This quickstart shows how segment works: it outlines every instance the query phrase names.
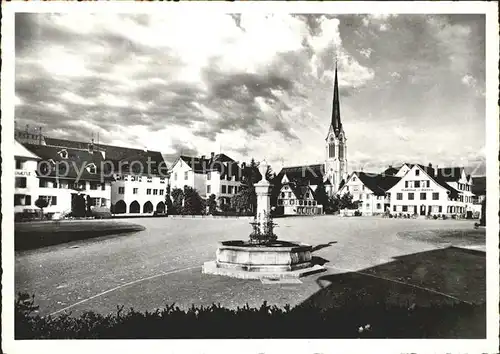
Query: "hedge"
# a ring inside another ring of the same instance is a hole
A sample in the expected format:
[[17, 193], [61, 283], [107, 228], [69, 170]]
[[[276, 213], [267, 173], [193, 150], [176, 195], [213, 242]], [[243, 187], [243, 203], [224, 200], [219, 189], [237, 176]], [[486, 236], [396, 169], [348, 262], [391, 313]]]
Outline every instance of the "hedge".
[[466, 338], [480, 338], [485, 336], [485, 305], [472, 305], [465, 303], [458, 303], [428, 307], [408, 306], [391, 306], [384, 304], [368, 306], [358, 303], [337, 308], [323, 309], [311, 306], [283, 307], [269, 306], [265, 301], [260, 308], [252, 308], [247, 305], [233, 310], [215, 304], [207, 307], [192, 307], [187, 310], [183, 310], [173, 304], [153, 311], [139, 312], [132, 309], [124, 312], [123, 307], [117, 307], [116, 313], [103, 315], [89, 311], [73, 318], [70, 314], [42, 317], [34, 313], [38, 307], [34, 304], [34, 297], [27, 294], [19, 294], [15, 306], [15, 339], [153, 339], [230, 338]]

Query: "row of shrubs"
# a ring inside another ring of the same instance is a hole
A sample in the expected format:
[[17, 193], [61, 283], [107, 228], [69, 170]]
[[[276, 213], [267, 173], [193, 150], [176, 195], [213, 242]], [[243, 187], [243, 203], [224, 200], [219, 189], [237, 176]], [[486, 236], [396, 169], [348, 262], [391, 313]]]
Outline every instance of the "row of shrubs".
[[442, 338], [479, 337], [484, 336], [484, 328], [475, 326], [476, 332], [465, 332], [456, 326], [458, 322], [476, 320], [485, 316], [485, 305], [471, 305], [464, 303], [459, 303], [429, 307], [375, 305], [369, 306], [359, 303], [347, 305], [337, 308], [323, 309], [309, 305], [300, 305], [295, 308], [271, 306], [264, 302], [261, 307], [253, 308], [247, 305], [233, 310], [217, 305], [205, 307], [192, 307], [186, 311], [172, 305], [152, 311], [141, 312], [131, 309], [125, 312], [122, 307], [117, 307], [116, 313], [104, 315], [89, 311], [77, 317], [66, 314], [44, 317], [34, 314], [38, 308], [34, 302], [34, 297], [27, 294], [19, 294], [15, 306], [15, 339], [110, 339], [223, 338]]

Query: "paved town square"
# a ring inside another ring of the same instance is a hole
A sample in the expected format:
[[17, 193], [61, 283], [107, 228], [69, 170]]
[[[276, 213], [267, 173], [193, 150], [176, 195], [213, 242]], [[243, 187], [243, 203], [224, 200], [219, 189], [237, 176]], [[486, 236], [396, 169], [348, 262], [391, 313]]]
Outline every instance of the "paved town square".
[[[334, 286], [338, 288], [330, 294], [330, 299], [323, 298], [321, 306], [331, 306], [342, 297], [365, 296], [368, 300], [424, 303], [462, 300], [473, 303], [485, 303], [485, 256], [459, 248], [447, 248], [451, 246], [485, 249], [484, 229], [474, 230], [472, 221], [393, 219], [370, 217], [357, 217], [317, 216], [284, 218], [275, 219], [278, 225], [276, 232], [280, 238], [308, 243], [313, 246], [314, 260], [327, 266], [326, 272], [304, 278], [295, 283], [264, 283], [257, 280], [244, 280], [201, 274], [202, 263], [213, 258], [219, 241], [233, 239], [243, 239], [251, 232], [248, 219], [157, 218], [130, 219], [126, 221], [146, 226], [146, 230], [131, 234], [80, 241], [17, 253], [16, 258], [16, 290], [35, 294], [41, 315], [54, 314], [66, 309], [76, 314], [89, 310], [105, 313], [116, 311], [116, 305], [147, 311], [173, 303], [183, 307], [216, 303], [232, 308], [245, 305], [260, 306], [263, 301], [279, 305], [296, 305], [315, 298], [325, 287]], [[371, 292], [382, 288], [388, 297], [371, 299]], [[363, 279], [346, 277], [353, 272]], [[446, 239], [442, 234], [456, 234]], [[349, 294], [344, 290], [352, 286]]]
[[[4, 53], [16, 52], [6, 63], [12, 67], [11, 88], [2, 86], [2, 102], [9, 102], [6, 124], [2, 127], [2, 192], [3, 240], [10, 263], [5, 265], [4, 307], [12, 309], [2, 321], [13, 326], [11, 352], [28, 339], [410, 339], [482, 339], [481, 353], [497, 347], [497, 320], [490, 315], [498, 286], [497, 250], [487, 249], [498, 235], [497, 107], [495, 58], [486, 59], [487, 53], [499, 54], [489, 26], [499, 23], [484, 2], [471, 13], [457, 2], [431, 13], [415, 13], [380, 3], [375, 6], [377, 13], [331, 12], [342, 3], [302, 2], [299, 11], [203, 11], [170, 12], [18, 12], [13, 6], [5, 26], [15, 33], [15, 43], [6, 42]], [[304, 11], [313, 4], [319, 11]]]

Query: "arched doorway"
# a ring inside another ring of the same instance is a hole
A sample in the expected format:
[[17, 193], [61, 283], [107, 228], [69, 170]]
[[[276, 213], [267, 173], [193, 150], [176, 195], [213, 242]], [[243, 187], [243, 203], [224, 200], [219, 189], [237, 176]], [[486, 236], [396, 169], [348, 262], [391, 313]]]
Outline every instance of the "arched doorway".
[[163, 202], [159, 202], [156, 207], [156, 212], [159, 213], [165, 213], [165, 203]]
[[149, 201], [148, 201], [144, 204], [143, 209], [143, 213], [152, 213], [153, 211], [153, 204]]
[[126, 204], [123, 200], [119, 200], [114, 206], [114, 213], [117, 214], [122, 214], [126, 213]]
[[138, 202], [137, 201], [133, 201], [130, 205], [129, 210], [130, 213], [140, 213], [140, 206]]

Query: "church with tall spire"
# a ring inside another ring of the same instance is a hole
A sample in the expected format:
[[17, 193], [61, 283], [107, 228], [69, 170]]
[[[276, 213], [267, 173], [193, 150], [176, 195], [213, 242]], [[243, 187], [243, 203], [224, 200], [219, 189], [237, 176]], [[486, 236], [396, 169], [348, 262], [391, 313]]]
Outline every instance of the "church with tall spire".
[[330, 196], [338, 193], [348, 175], [347, 152], [347, 141], [345, 132], [342, 124], [340, 110], [340, 101], [337, 63], [335, 63], [333, 92], [332, 111], [330, 121], [325, 140], [325, 158], [322, 163], [310, 165], [287, 167], [283, 167], [274, 180], [274, 184], [279, 186], [279, 191], [277, 197], [277, 207], [282, 208], [285, 215], [302, 214], [322, 214], [322, 207], [316, 199], [318, 194], [316, 191], [320, 185], [324, 186], [325, 192]]
[[326, 141], [326, 154], [324, 170], [326, 179], [330, 182], [332, 192], [335, 193], [339, 190], [339, 186], [343, 179], [347, 178], [347, 141], [341, 120], [338, 83], [338, 76], [337, 63], [335, 66], [334, 87], [332, 112], [331, 121], [325, 141]]

